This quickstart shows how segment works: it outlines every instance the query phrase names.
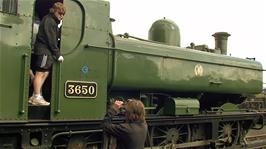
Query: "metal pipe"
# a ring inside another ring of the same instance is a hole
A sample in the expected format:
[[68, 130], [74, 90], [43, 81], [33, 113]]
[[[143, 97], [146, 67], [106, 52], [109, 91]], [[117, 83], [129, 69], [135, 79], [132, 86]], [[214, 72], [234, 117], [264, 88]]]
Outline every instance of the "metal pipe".
[[56, 134], [51, 137], [52, 142], [56, 137], [64, 135], [69, 135], [70, 136], [74, 134], [78, 134], [91, 133], [103, 132], [103, 130], [102, 129], [98, 129], [96, 130], [91, 130], [77, 131], [71, 131], [71, 130], [67, 132], [61, 132]]
[[[27, 78], [28, 72], [27, 66], [28, 62], [29, 55], [26, 52], [24, 55], [23, 53], [24, 66], [22, 74], [23, 77], [22, 78], [22, 88], [25, 88], [23, 89], [27, 88], [27, 81], [29, 80], [23, 78], [26, 78]], [[24, 100], [20, 100], [21, 104], [20, 102], [19, 109], [19, 114], [24, 114], [25, 112], [25, 103], [24, 99], [28, 99], [27, 98], [27, 94], [25, 93], [28, 93], [24, 91], [26, 90], [21, 90], [21, 96], [23, 99]]]

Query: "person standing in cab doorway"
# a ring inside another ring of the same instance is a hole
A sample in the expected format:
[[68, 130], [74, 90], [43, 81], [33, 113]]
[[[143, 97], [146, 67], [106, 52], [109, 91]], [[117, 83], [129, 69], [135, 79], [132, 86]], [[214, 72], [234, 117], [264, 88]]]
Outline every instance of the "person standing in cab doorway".
[[[130, 99], [126, 105], [124, 106], [122, 101], [115, 101], [108, 111], [105, 117], [104, 122], [103, 128], [106, 133], [116, 138], [116, 149], [144, 149], [144, 144], [146, 139], [147, 131], [147, 125], [145, 119], [145, 111], [143, 103], [139, 100], [134, 99]], [[111, 120], [114, 115], [118, 114], [120, 108], [122, 108], [123, 106], [125, 109], [125, 116], [126, 120], [124, 123], [118, 124], [112, 124]]]
[[40, 24], [36, 39], [34, 46], [34, 52], [33, 56], [34, 56], [36, 61], [32, 63], [35, 71], [36, 71], [35, 74], [33, 82], [33, 94], [30, 98], [28, 102], [33, 105], [44, 105], [46, 106], [51, 104], [45, 100], [41, 94], [42, 85], [43, 85], [45, 81], [48, 76], [51, 69], [53, 63], [57, 61], [62, 63], [64, 59], [60, 52], [58, 44], [59, 34], [59, 30], [58, 25], [63, 19], [65, 12], [66, 14], [66, 9], [64, 5], [60, 2], [56, 2], [50, 9], [50, 13], [45, 16], [42, 20]]

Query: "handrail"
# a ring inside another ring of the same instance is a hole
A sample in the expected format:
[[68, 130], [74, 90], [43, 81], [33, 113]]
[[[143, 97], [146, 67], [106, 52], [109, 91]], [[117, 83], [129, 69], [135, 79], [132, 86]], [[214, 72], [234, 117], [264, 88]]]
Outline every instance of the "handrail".
[[69, 130], [71, 131], [62, 132], [55, 134], [51, 137], [52, 142], [56, 137], [64, 135], [66, 135], [70, 136], [76, 134], [92, 133], [99, 132], [103, 132], [103, 130], [101, 129], [97, 129], [95, 130], [89, 130], [77, 131], [73, 131]]
[[58, 68], [56, 72], [56, 81], [57, 79], [56, 86], [56, 97], [57, 101], [56, 99], [57, 102], [55, 103], [56, 105], [55, 111], [56, 113], [60, 113], [61, 112], [60, 107], [61, 104], [60, 99], [60, 93], [61, 89], [60, 85], [61, 79], [61, 63], [58, 63]]
[[0, 27], [8, 28], [12, 28], [12, 25], [0, 24]]
[[[27, 66], [27, 60], [29, 56], [26, 52], [25, 54], [22, 55], [24, 56], [22, 56], [24, 60], [24, 65], [22, 66], [24, 66], [22, 70], [23, 70], [22, 77], [23, 75], [22, 80], [22, 88], [25, 89], [27, 88], [26, 84], [27, 79], [24, 78], [28, 78], [24, 76], [27, 76], [27, 70], [26, 72]], [[24, 114], [25, 112], [25, 103], [24, 98], [25, 100], [27, 96], [26, 95], [26, 94], [25, 90], [21, 90], [22, 94], [21, 92], [22, 96], [20, 96], [24, 99], [23, 100], [20, 100], [19, 110], [19, 114]]]

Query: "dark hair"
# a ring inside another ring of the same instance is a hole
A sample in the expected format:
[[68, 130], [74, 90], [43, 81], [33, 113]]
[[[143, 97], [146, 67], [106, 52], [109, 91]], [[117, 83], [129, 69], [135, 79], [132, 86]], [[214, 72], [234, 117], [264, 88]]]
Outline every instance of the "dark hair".
[[134, 121], [139, 121], [144, 122], [145, 120], [145, 111], [143, 103], [139, 100], [134, 99], [130, 99], [128, 103], [127, 103], [125, 107], [126, 113], [125, 111], [127, 121], [133, 122]]
[[58, 2], [54, 3], [54, 5], [52, 7], [51, 9], [50, 7], [50, 11], [49, 9], [50, 13], [55, 13], [57, 11], [63, 14], [67, 13], [66, 12], [66, 9], [64, 5], [62, 4], [64, 3]]

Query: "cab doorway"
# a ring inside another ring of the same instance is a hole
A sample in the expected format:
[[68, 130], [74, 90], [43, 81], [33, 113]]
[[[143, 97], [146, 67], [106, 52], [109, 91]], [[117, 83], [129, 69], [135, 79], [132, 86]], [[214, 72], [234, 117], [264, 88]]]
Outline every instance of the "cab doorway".
[[[55, 4], [53, 3], [59, 2], [63, 3], [63, 0], [36, 0], [35, 2], [32, 29], [32, 38], [31, 47], [32, 45], [31, 59], [30, 80], [29, 93], [28, 97], [30, 98], [32, 96], [33, 92], [33, 84], [34, 76], [36, 71], [34, 67], [35, 56], [33, 56], [34, 54], [34, 46], [39, 27], [40, 23], [44, 16], [48, 14], [49, 13], [49, 9]], [[50, 119], [50, 106], [36, 106], [29, 103], [28, 117], [30, 120], [33, 119]], [[48, 76], [43, 85], [41, 91], [42, 96], [43, 96], [46, 101], [51, 103], [51, 98], [52, 78], [52, 69], [51, 69]], [[58, 26], [60, 35], [59, 36], [58, 42], [58, 46], [60, 49], [61, 25], [63, 24], [59, 23], [62, 24]]]

